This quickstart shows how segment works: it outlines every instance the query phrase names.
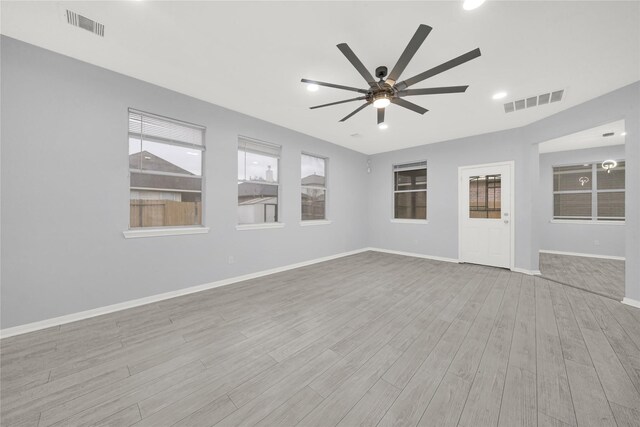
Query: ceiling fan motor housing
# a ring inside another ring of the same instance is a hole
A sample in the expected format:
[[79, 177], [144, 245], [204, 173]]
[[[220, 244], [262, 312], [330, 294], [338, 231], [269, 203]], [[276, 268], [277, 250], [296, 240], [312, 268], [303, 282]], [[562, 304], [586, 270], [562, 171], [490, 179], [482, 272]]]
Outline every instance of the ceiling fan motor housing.
[[375, 71], [376, 77], [378, 77], [380, 79], [384, 79], [387, 75], [388, 71], [387, 67], [383, 66], [379, 66], [381, 67], [377, 67]]

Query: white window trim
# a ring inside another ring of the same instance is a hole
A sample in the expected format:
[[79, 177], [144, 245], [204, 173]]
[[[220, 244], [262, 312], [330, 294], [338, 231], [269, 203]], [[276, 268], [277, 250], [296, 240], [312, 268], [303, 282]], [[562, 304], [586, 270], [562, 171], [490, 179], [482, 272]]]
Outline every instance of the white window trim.
[[394, 218], [390, 219], [391, 224], [392, 223], [409, 224], [420, 224], [424, 225], [429, 223], [430, 222], [426, 219], [409, 219]]
[[[195, 190], [189, 190], [185, 192], [200, 193], [201, 215], [201, 224], [195, 224], [190, 226], [178, 227], [174, 226], [154, 227], [131, 227], [131, 219], [129, 214], [128, 225], [128, 230], [122, 232], [126, 239], [135, 238], [169, 236], [176, 235], [199, 234], [208, 233], [210, 229], [205, 225], [205, 209], [206, 199], [205, 195], [206, 179], [205, 175], [206, 167], [206, 127], [188, 122], [128, 107], [127, 121], [129, 122], [131, 113], [153, 117], [184, 126], [197, 128], [202, 130], [202, 145], [182, 143], [170, 140], [162, 141], [155, 141], [168, 145], [186, 147], [201, 151], [201, 171], [199, 179], [201, 180], [201, 187], [199, 191]], [[131, 187], [130, 176], [131, 172], [157, 175], [193, 177], [187, 175], [135, 169], [131, 169], [127, 155], [127, 161], [129, 181], [129, 195], [132, 190], [141, 190], [141, 187]], [[149, 191], [161, 191], [164, 189], [158, 189], [154, 188]], [[127, 126], [128, 132], [127, 142], [131, 135]]]
[[284, 228], [285, 223], [277, 222], [268, 223], [246, 224], [240, 224], [236, 225], [236, 230], [241, 231], [249, 230], [264, 229], [269, 229]]
[[[260, 181], [255, 181], [248, 179], [239, 179], [236, 181], [243, 183], [251, 183], [255, 184], [277, 186], [277, 199], [276, 216], [279, 220], [281, 217], [281, 197], [282, 191], [280, 179], [281, 170], [280, 170], [282, 150], [282, 146], [277, 144], [241, 135], [238, 135], [238, 147], [237, 151], [241, 151], [239, 144], [241, 140], [280, 150], [277, 156], [264, 153], [264, 156], [275, 158], [277, 163], [278, 176], [278, 180], [274, 182]], [[271, 222], [269, 223], [243, 224], [236, 224], [236, 230], [249, 230], [258, 229], [281, 228], [285, 227], [283, 222]], [[246, 167], [246, 149], [245, 152], [245, 169]], [[238, 206], [236, 196], [236, 207]], [[236, 192], [238, 188], [236, 185]]]
[[[332, 220], [329, 220], [329, 194], [328, 190], [329, 180], [328, 168], [329, 158], [327, 157], [302, 151], [300, 157], [300, 161], [302, 161], [302, 156], [304, 155], [317, 158], [324, 160], [324, 171], [325, 185], [321, 187], [320, 186], [306, 185], [300, 185], [300, 203], [302, 200], [302, 189], [308, 188], [311, 189], [323, 189], [325, 193], [325, 218], [320, 220], [308, 220], [300, 219], [300, 225], [323, 225], [330, 224]], [[300, 204], [300, 214], [302, 217], [302, 207]]]
[[328, 220], [324, 219], [326, 220], [301, 220], [300, 222], [300, 226], [311, 226], [324, 225], [328, 225], [332, 223], [332, 220]]
[[[428, 194], [429, 187], [428, 182], [428, 162], [425, 158], [424, 160], [403, 162], [401, 163], [396, 163], [392, 164], [392, 180], [391, 209], [391, 215], [390, 222], [393, 223], [418, 224], [428, 224], [429, 213]], [[408, 193], [410, 192], [425, 192], [425, 196], [427, 201], [426, 215], [426, 219], [411, 219], [395, 218], [395, 193]], [[395, 173], [399, 171], [422, 170], [423, 169], [426, 171], [427, 183], [426, 189], [406, 190], [396, 190]], [[396, 166], [400, 166], [410, 164], [416, 164], [419, 163], [426, 163], [422, 166], [408, 167], [396, 170]]]
[[[582, 163], [576, 163], [560, 165], [552, 165], [552, 184], [555, 173], [554, 169], [558, 167], [577, 166], [588, 164], [591, 166], [592, 181], [591, 184], [592, 188], [587, 190], [572, 190], [552, 191], [552, 201], [551, 205], [552, 211], [552, 215], [549, 222], [552, 223], [606, 225], [624, 225], [626, 220], [626, 205], [625, 208], [625, 217], [621, 220], [600, 220], [597, 214], [597, 207], [598, 193], [617, 192], [621, 192], [626, 193], [626, 181], [624, 189], [597, 189], [597, 183], [598, 165], [602, 161], [590, 161]], [[555, 216], [554, 207], [554, 199], [556, 194], [592, 194], [591, 204], [592, 210], [592, 215], [583, 220], [565, 219]], [[617, 162], [625, 161], [623, 158]]]
[[625, 225], [625, 221], [604, 220], [600, 220], [594, 221], [590, 219], [580, 220], [569, 219], [565, 220], [561, 219], [551, 219], [548, 223], [557, 224], [571, 224], [594, 225]]
[[170, 236], [180, 235], [201, 234], [205, 234], [210, 231], [210, 227], [199, 226], [194, 227], [182, 227], [142, 228], [131, 229], [123, 232], [123, 234], [126, 239], [151, 237]]

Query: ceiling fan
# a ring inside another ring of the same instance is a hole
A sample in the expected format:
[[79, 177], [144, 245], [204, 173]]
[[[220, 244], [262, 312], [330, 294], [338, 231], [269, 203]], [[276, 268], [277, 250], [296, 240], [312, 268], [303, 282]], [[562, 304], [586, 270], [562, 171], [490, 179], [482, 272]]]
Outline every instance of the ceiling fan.
[[368, 88], [364, 89], [306, 79], [300, 79], [304, 83], [357, 92], [363, 95], [358, 97], [310, 107], [310, 109], [314, 109], [356, 101], [366, 101], [361, 106], [340, 120], [341, 123], [345, 121], [371, 104], [377, 108], [377, 122], [379, 126], [384, 123], [385, 107], [392, 103], [423, 115], [428, 110], [403, 98], [410, 96], [455, 93], [465, 92], [468, 86], [458, 86], [412, 89], [408, 88], [424, 80], [481, 56], [480, 48], [477, 48], [417, 75], [403, 81], [398, 81], [402, 73], [432, 29], [428, 25], [421, 24], [410, 41], [394, 67], [387, 77], [387, 67], [383, 66], [376, 68], [375, 73], [379, 81], [375, 79], [347, 44], [343, 43], [337, 45], [338, 48], [356, 69], [368, 84]]

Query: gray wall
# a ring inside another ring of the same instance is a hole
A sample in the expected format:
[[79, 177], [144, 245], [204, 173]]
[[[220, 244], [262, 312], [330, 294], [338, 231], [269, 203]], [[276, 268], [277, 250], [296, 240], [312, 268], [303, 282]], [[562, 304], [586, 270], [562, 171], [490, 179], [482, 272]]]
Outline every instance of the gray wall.
[[[370, 206], [370, 241], [372, 246], [382, 248], [456, 259], [458, 258], [458, 166], [515, 160], [515, 214], [516, 243], [515, 266], [530, 270], [532, 255], [530, 241], [531, 222], [530, 193], [518, 192], [518, 188], [523, 188], [529, 175], [528, 159], [523, 148], [521, 130], [516, 129], [471, 137], [379, 154], [371, 157], [372, 164]], [[428, 187], [427, 208], [428, 224], [411, 224], [390, 222], [393, 215], [393, 185], [392, 168], [393, 164], [416, 161], [427, 160]]]
[[[640, 81], [629, 85], [529, 125], [525, 129], [530, 143], [538, 143], [615, 121], [625, 120], [625, 130], [627, 134], [625, 138], [625, 179], [626, 183], [625, 206], [625, 248], [626, 268], [625, 277], [626, 297], [640, 301], [640, 111]], [[543, 202], [536, 199], [540, 197], [536, 193], [535, 200], [536, 211], [533, 213], [538, 217], [544, 214], [541, 210]], [[535, 247], [540, 247], [540, 242], [534, 242]], [[534, 238], [540, 235], [536, 230]]]
[[[360, 248], [368, 245], [361, 207], [367, 203], [368, 184], [365, 155], [284, 128], [2, 36], [1, 45], [2, 196], [1, 321], [4, 328], [63, 315]], [[205, 225], [212, 227], [209, 234], [133, 239], [124, 239], [122, 232], [128, 228], [129, 212], [127, 117], [128, 106], [207, 126]], [[236, 231], [236, 154], [238, 133], [283, 145], [281, 163], [282, 229]], [[329, 225], [300, 227], [300, 151], [306, 151], [329, 157]], [[227, 264], [228, 255], [235, 256], [235, 265]]]
[[[640, 83], [635, 83], [525, 127], [370, 156], [372, 172], [366, 175], [366, 156], [302, 134], [8, 38], [1, 37], [2, 89], [1, 224], [2, 229], [1, 294], [2, 328], [54, 317], [368, 246], [457, 258], [457, 166], [515, 160], [515, 189], [516, 267], [536, 271], [544, 234], [539, 220], [544, 214], [544, 196], [538, 192], [540, 170], [537, 143], [624, 118], [627, 133], [625, 151], [627, 177], [625, 242], [627, 298], [640, 299]], [[209, 234], [124, 240], [122, 233], [128, 225], [127, 107], [131, 107], [207, 126], [205, 223], [212, 228]], [[282, 144], [282, 229], [236, 231], [236, 146], [238, 134]], [[429, 161], [428, 225], [392, 223], [391, 164], [422, 159]], [[329, 157], [329, 215], [333, 223], [327, 226], [299, 227], [299, 157], [302, 150]], [[235, 256], [236, 264], [227, 264], [229, 254]]]
[[540, 177], [538, 189], [539, 200], [541, 201], [541, 214], [536, 218], [540, 235], [540, 248], [546, 250], [582, 253], [598, 255], [625, 257], [625, 226], [597, 223], [579, 224], [550, 222], [553, 216], [553, 166], [600, 161], [608, 159], [625, 159], [625, 149], [624, 145], [540, 154]]
[[[546, 242], [541, 218], [549, 218], [544, 203], [548, 193], [536, 191], [541, 184], [539, 158], [537, 144], [549, 140], [618, 120], [625, 120], [626, 138], [625, 150], [626, 168], [626, 224], [624, 228], [626, 267], [626, 296], [640, 301], [640, 174], [640, 81], [632, 84], [524, 127], [379, 154], [371, 156], [372, 170], [369, 204], [369, 229], [371, 246], [441, 257], [458, 258], [457, 197], [457, 166], [515, 160], [515, 234], [516, 246], [515, 267], [530, 270], [538, 270], [538, 252]], [[392, 224], [392, 163], [428, 160], [428, 224]]]

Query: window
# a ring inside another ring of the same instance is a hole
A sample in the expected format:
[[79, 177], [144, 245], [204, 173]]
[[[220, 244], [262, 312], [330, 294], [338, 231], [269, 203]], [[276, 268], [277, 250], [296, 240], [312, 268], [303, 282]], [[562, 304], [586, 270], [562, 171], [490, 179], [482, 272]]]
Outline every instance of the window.
[[326, 197], [327, 193], [326, 184], [326, 167], [327, 159], [307, 154], [302, 154], [301, 159], [301, 218], [303, 221], [312, 220], [326, 220]]
[[625, 221], [625, 161], [619, 161], [607, 160], [603, 162], [587, 163], [578, 165], [562, 166], [553, 167], [553, 183], [554, 205], [553, 218], [561, 220], [605, 221]]
[[129, 160], [130, 182], [130, 228], [185, 226], [202, 225], [203, 154], [205, 150], [204, 141], [205, 128], [200, 126], [129, 109]]
[[469, 218], [500, 219], [501, 215], [501, 175], [474, 176], [469, 177]]
[[394, 219], [408, 219], [427, 220], [427, 165], [425, 161], [399, 165], [394, 165], [393, 169], [394, 175]]
[[278, 223], [279, 218], [279, 162], [281, 147], [276, 145], [241, 137], [238, 142], [238, 225], [253, 224]]

